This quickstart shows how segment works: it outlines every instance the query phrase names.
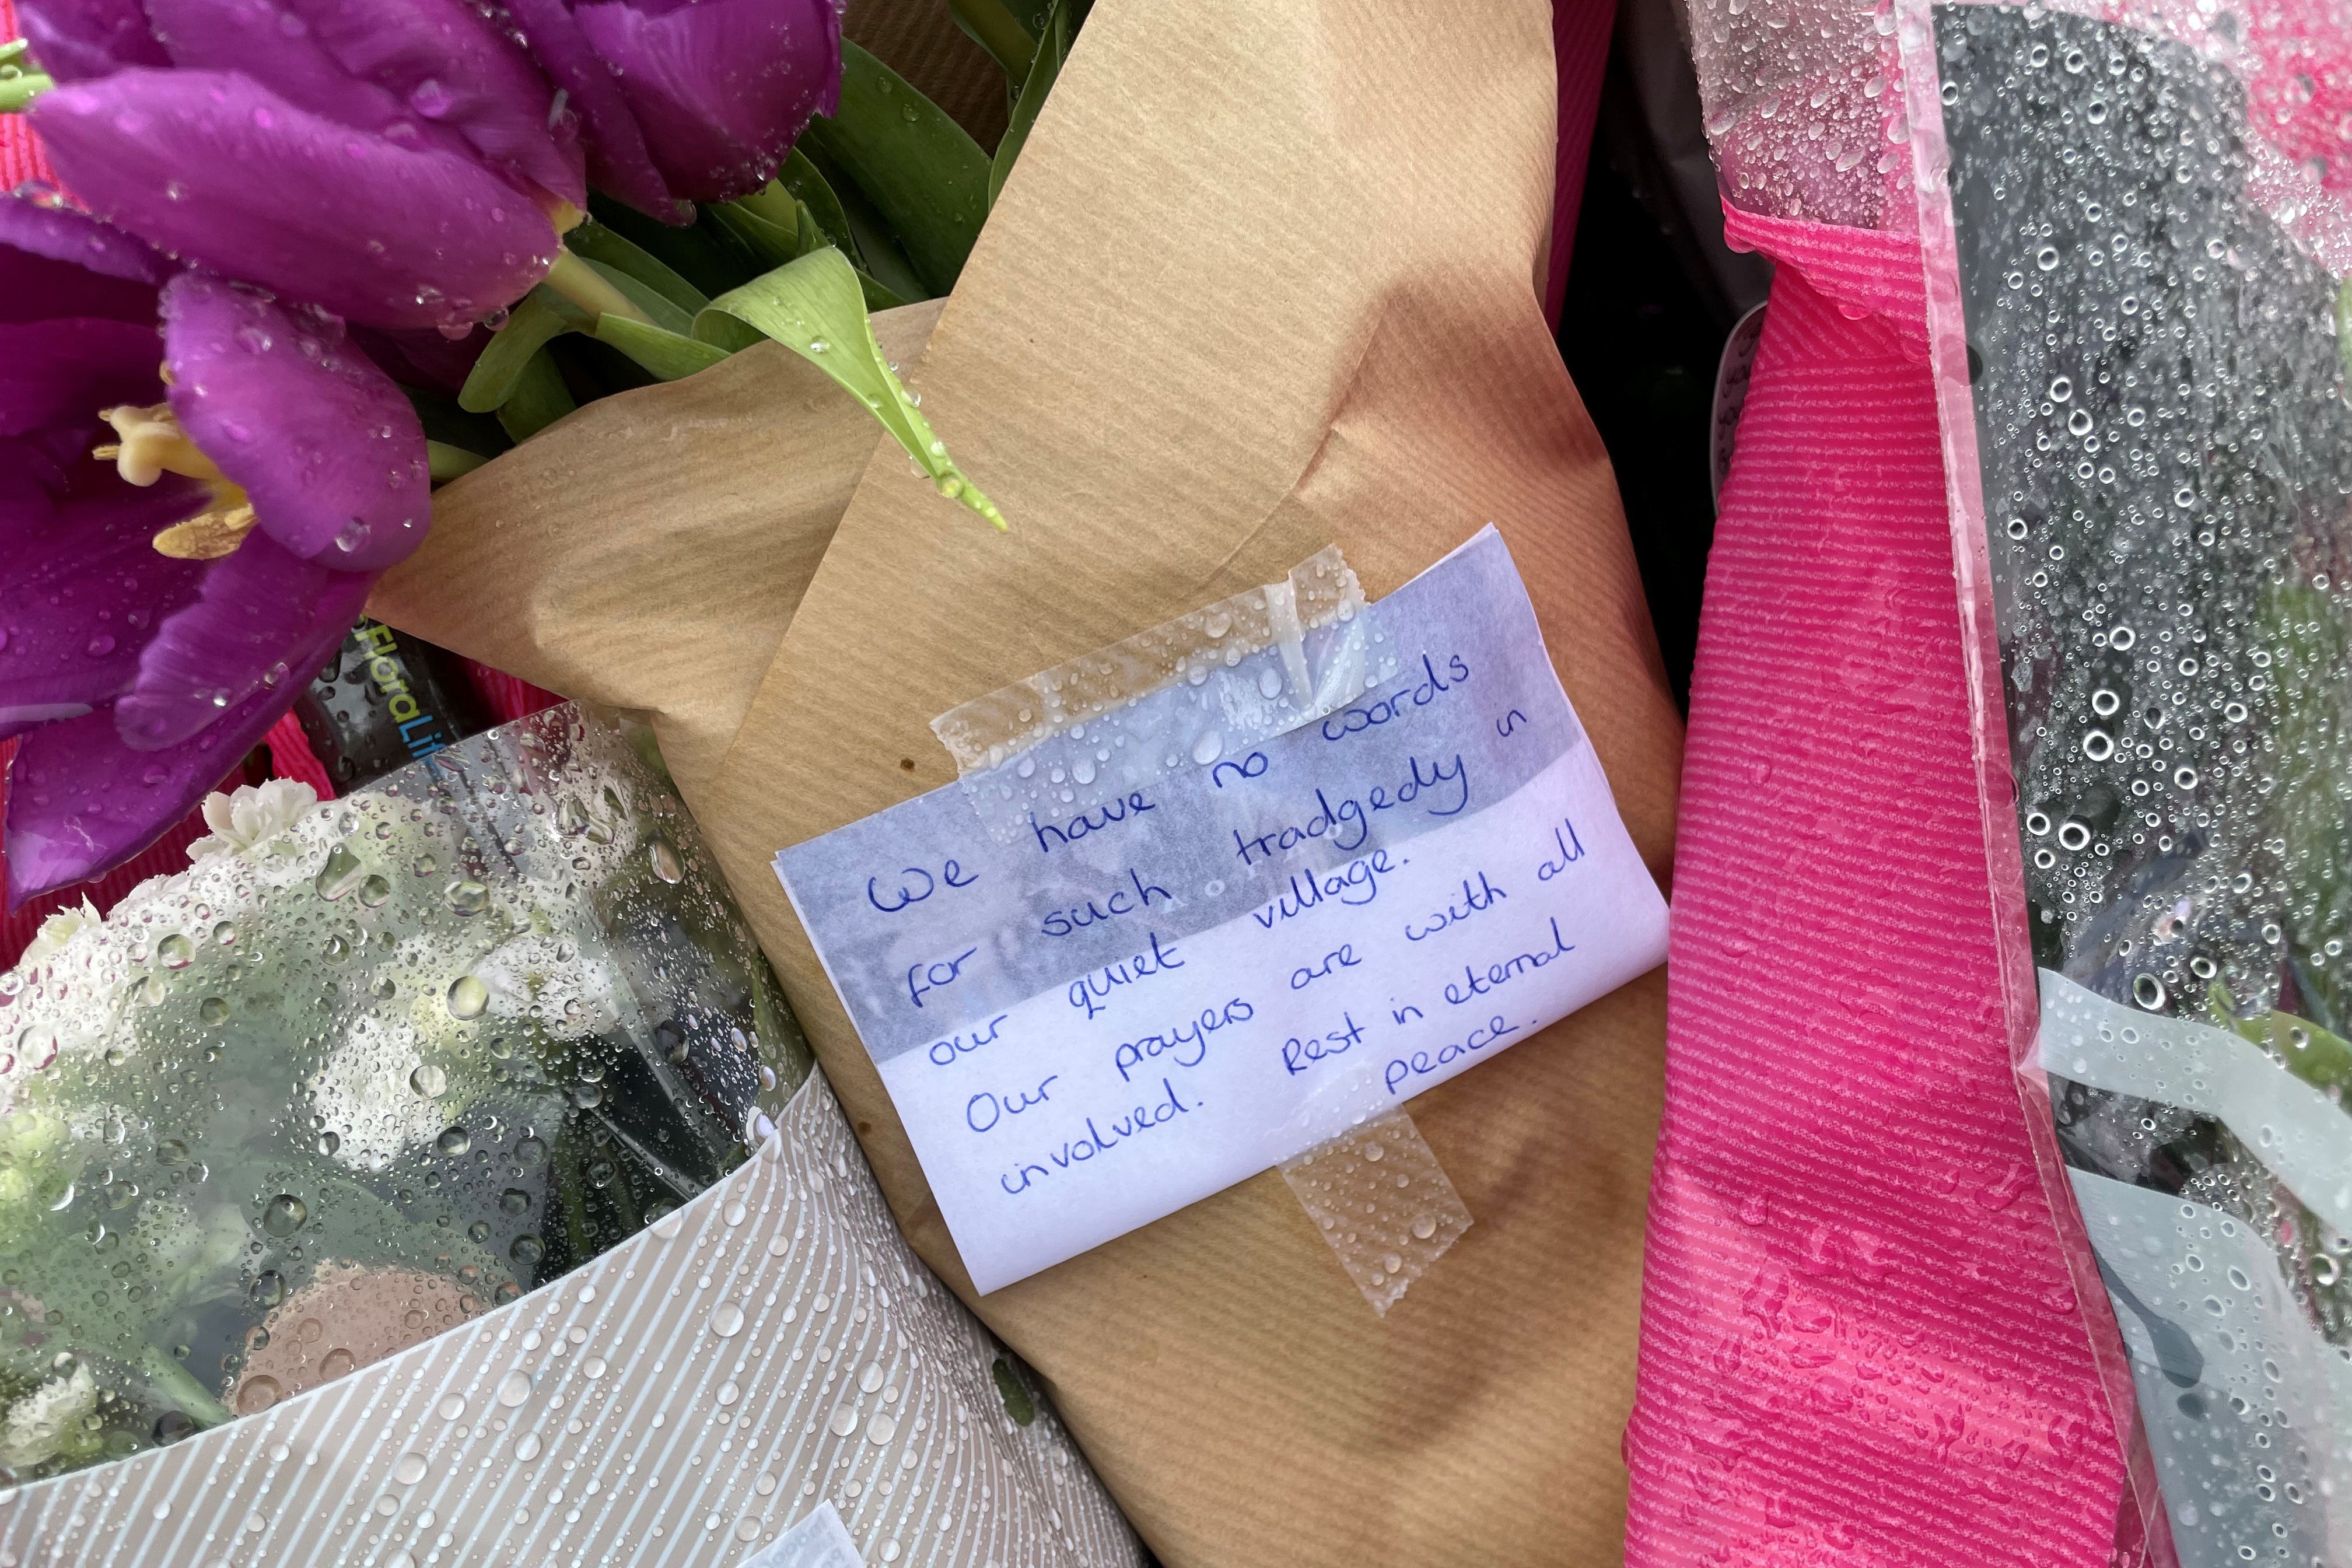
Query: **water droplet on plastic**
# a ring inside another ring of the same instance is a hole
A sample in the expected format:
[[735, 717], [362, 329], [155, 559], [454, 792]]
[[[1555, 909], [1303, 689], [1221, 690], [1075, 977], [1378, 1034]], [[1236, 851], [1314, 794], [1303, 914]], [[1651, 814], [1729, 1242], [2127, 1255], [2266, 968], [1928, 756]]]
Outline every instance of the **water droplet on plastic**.
[[667, 837], [656, 836], [648, 841], [648, 858], [656, 875], [664, 882], [673, 884], [680, 882], [685, 875], [684, 862], [677, 847]]
[[730, 1338], [740, 1331], [744, 1324], [744, 1314], [740, 1305], [730, 1300], [721, 1302], [712, 1310], [709, 1321], [709, 1331], [719, 1338]]

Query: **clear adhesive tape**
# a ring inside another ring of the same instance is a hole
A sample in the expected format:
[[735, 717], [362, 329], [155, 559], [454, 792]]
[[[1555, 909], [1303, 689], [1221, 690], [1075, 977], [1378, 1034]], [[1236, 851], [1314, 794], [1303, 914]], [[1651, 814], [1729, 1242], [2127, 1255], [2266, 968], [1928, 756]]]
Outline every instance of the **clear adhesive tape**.
[[1209, 765], [1336, 710], [1396, 674], [1396, 658], [1359, 615], [1366, 603], [1360, 585], [1336, 547], [1327, 547], [1294, 568], [1283, 581], [1247, 590], [966, 702], [932, 721], [932, 729], [955, 761], [967, 798], [992, 836], [1006, 843], [1034, 821], [1052, 825], [1121, 797], [1181, 769]]

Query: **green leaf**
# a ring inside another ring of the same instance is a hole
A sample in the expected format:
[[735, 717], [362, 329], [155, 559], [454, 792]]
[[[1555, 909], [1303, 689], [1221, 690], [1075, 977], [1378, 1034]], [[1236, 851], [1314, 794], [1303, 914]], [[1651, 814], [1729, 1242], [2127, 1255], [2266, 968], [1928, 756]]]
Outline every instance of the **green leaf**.
[[772, 183], [811, 211], [831, 243], [846, 248], [853, 244], [851, 229], [840, 198], [824, 174], [797, 146], [789, 153], [776, 181]]
[[826, 159], [822, 150], [804, 138], [803, 144], [809, 163], [835, 195], [851, 235], [851, 245], [841, 247], [862, 274], [871, 277], [902, 300], [917, 300], [933, 298], [883, 217], [859, 188]]
[[738, 286], [762, 271], [728, 235], [698, 217], [695, 223], [680, 226], [662, 223], [592, 191], [589, 206], [594, 219], [666, 264], [707, 298]]
[[595, 333], [597, 340], [619, 350], [661, 381], [679, 380], [728, 358], [730, 351], [688, 336], [607, 313], [600, 318]]
[[715, 331], [704, 329], [714, 316], [731, 317], [800, 353], [864, 403], [932, 479], [940, 494], [959, 500], [1002, 530], [1007, 527], [996, 506], [964, 477], [896, 377], [875, 340], [856, 272], [839, 250], [827, 247], [718, 298], [698, 320], [696, 336], [711, 342]]
[[583, 256], [586, 264], [611, 283], [658, 326], [682, 334], [689, 330], [695, 310], [685, 310], [650, 285], [616, 268]]
[[1054, 0], [1045, 27], [992, 161], [989, 184], [989, 203], [992, 208], [1068, 53], [1072, 31], [1068, 0]]
[[898, 308], [908, 302], [860, 269], [857, 276], [865, 303], [869, 312]]
[[769, 270], [797, 258], [801, 252], [797, 227], [788, 230], [738, 203], [717, 204], [709, 208], [712, 216], [728, 227]]
[[498, 420], [515, 441], [520, 444], [577, 406], [552, 357], [543, 346], [529, 357], [498, 410]]
[[[929, 295], [949, 293], [986, 216], [990, 165], [986, 154], [960, 125], [871, 54], [845, 40], [839, 110], [835, 117], [813, 120], [806, 134], [831, 162], [850, 177], [886, 220]], [[902, 293], [870, 254], [869, 271]]]
[[1002, 1356], [992, 1362], [992, 1374], [1007, 1414], [1017, 1426], [1025, 1427], [1034, 1422], [1036, 1413], [1034, 1402], [1008, 1361]]
[[580, 223], [565, 236], [564, 244], [576, 254], [615, 269], [645, 284], [690, 315], [709, 303], [708, 296], [653, 254], [611, 228], [593, 221]]
[[427, 447], [430, 479], [435, 484], [445, 483], [482, 466], [489, 460], [488, 457], [476, 451], [428, 438]]
[[958, 26], [992, 57], [1013, 82], [1021, 82], [1028, 72], [1037, 40], [1013, 4], [1002, 0], [948, 0], [949, 9]]
[[587, 317], [546, 286], [539, 285], [512, 309], [505, 324], [490, 338], [457, 395], [458, 407], [469, 413], [485, 414], [503, 406], [530, 363], [548, 341], [563, 331], [587, 328]]

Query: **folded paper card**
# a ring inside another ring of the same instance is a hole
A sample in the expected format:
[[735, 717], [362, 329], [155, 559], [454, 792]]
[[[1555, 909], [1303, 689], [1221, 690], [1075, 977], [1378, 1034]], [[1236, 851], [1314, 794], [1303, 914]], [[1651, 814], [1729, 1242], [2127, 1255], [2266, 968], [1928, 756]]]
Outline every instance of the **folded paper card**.
[[[977, 1289], [992, 1291], [1184, 1206], [1389, 1110], [1654, 967], [1664, 955], [1666, 908], [1620, 821], [1607, 784], [1548, 658], [1530, 604], [1501, 536], [1490, 529], [1386, 599], [1353, 616], [1383, 669], [1351, 702], [1240, 752], [1195, 742], [1188, 763], [1081, 814], [1032, 817], [1017, 838], [1001, 839], [961, 787], [940, 789], [778, 854], [775, 865], [905, 1123]], [[1191, 734], [1199, 723], [1182, 683], [1139, 700], [1102, 731], [1104, 746], [1154, 746], [1156, 706]], [[1087, 754], [1082, 726], [1060, 735], [1057, 751]]]

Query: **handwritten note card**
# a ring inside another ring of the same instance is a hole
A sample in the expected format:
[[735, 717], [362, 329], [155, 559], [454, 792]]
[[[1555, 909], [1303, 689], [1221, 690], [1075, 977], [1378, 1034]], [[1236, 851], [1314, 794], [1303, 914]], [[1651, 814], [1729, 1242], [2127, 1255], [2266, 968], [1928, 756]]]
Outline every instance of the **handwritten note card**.
[[1553, 672], [1523, 586], [1500, 536], [1490, 529], [1363, 614], [1393, 676], [1319, 720], [1003, 843], [984, 829], [961, 789], [948, 786], [777, 855], [776, 868], [892, 1097], [975, 1284], [984, 1292], [1015, 1281], [1240, 1181], [1496, 1055], [1664, 961], [1666, 908], [1623, 829], [1595, 757]]

